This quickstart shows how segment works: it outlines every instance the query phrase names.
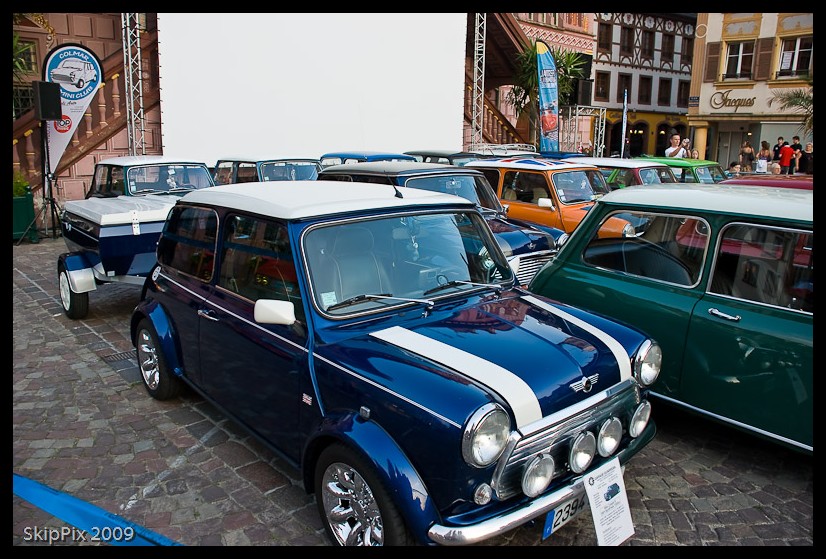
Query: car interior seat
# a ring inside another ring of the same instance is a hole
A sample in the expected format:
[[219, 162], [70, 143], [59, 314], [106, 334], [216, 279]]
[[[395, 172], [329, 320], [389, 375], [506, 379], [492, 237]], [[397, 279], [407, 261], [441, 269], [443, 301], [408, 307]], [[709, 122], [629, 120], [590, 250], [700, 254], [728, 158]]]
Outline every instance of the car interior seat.
[[373, 294], [392, 293], [390, 278], [384, 264], [374, 253], [374, 240], [372, 232], [367, 228], [355, 226], [341, 226], [332, 248], [332, 262], [333, 286], [339, 302], [354, 296], [364, 294]]

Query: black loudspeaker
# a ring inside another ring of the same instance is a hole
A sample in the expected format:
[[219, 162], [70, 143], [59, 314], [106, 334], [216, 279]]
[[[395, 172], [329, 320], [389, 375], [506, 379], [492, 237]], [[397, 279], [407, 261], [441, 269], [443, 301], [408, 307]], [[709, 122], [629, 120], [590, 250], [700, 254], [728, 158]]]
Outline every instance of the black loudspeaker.
[[42, 81], [32, 81], [35, 116], [39, 120], [60, 120], [62, 117], [62, 104], [60, 94], [60, 86], [58, 83]]
[[591, 105], [592, 97], [593, 80], [583, 79], [578, 79], [576, 86], [576, 101], [578, 105], [587, 106]]

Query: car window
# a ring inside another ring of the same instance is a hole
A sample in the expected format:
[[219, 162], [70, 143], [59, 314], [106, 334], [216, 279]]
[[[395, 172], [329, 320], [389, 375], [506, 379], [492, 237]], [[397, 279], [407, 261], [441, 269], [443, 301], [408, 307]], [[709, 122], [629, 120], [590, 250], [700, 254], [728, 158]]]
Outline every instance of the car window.
[[812, 232], [781, 229], [744, 223], [728, 225], [723, 231], [717, 249], [712, 283], [709, 291], [759, 303], [809, 312], [813, 312], [813, 236]]
[[232, 173], [233, 163], [228, 161], [220, 162], [216, 167], [214, 175], [214, 180], [217, 185], [228, 184], [232, 182]]
[[242, 162], [238, 164], [235, 181], [237, 183], [241, 183], [258, 181], [258, 175], [255, 163], [251, 162]]
[[285, 224], [242, 215], [232, 215], [227, 217], [223, 235], [220, 270], [218, 276], [218, 286], [253, 301], [260, 299], [274, 299], [294, 302], [296, 317], [304, 316], [295, 267], [287, 230]]
[[[643, 233], [636, 237], [611, 237], [609, 219], [620, 215], [615, 213], [607, 215], [583, 252], [583, 261], [593, 266], [660, 281], [686, 286], [695, 285], [699, 280], [708, 244], [707, 223], [703, 220], [686, 216], [623, 211], [621, 217], [635, 224], [635, 228]], [[694, 235], [696, 227], [705, 228], [706, 235]]]
[[[431, 176], [415, 177], [406, 181], [405, 186], [425, 190], [450, 194], [459, 196], [468, 200], [475, 204], [496, 209], [493, 204], [489, 194], [483, 202], [478, 195], [476, 181], [477, 177], [466, 175], [451, 175], [449, 176]], [[478, 179], [484, 181], [484, 178], [479, 177]]]
[[507, 171], [504, 176], [504, 180], [502, 198], [508, 201], [512, 200], [534, 204], [538, 203], [539, 198], [550, 198], [551, 196], [548, 187], [547, 180], [543, 174], [523, 171]]
[[195, 277], [205, 282], [210, 282], [213, 276], [214, 258], [216, 252], [217, 216], [213, 210], [189, 207], [173, 207], [168, 217], [158, 244], [157, 254], [159, 263], [186, 275]]
[[639, 173], [641, 184], [647, 185], [652, 184], [664, 183], [666, 182], [671, 183], [675, 182], [671, 175], [661, 169], [651, 168], [643, 168], [639, 169]]
[[564, 204], [580, 203], [593, 200], [602, 195], [607, 193], [610, 189], [606, 183], [601, 173], [597, 170], [578, 170], [553, 173], [552, 180], [560, 202]]

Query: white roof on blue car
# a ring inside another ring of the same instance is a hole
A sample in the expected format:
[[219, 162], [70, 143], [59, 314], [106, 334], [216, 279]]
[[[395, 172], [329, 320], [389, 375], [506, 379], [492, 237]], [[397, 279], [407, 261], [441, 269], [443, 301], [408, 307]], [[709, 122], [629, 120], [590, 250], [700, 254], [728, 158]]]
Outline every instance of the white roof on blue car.
[[630, 205], [692, 211], [700, 211], [803, 221], [813, 222], [813, 191], [778, 187], [713, 184], [680, 184], [636, 186], [615, 190], [603, 196], [597, 203], [616, 203], [623, 206]]
[[477, 168], [507, 168], [539, 171], [551, 169], [571, 170], [584, 169], [595, 169], [595, 166], [587, 163], [577, 163], [575, 158], [573, 159], [558, 160], [527, 157], [515, 157], [513, 158], [489, 159], [473, 161], [467, 164], [466, 167]]
[[417, 189], [398, 189], [403, 197], [397, 197], [397, 189], [390, 185], [318, 180], [308, 181], [253, 182], [238, 184], [230, 184], [199, 189], [184, 195], [180, 201], [231, 208], [254, 213], [287, 219], [294, 219], [376, 209], [389, 209], [394, 210], [418, 207], [425, 205], [460, 205], [473, 209], [476, 205], [465, 199], [457, 196]]

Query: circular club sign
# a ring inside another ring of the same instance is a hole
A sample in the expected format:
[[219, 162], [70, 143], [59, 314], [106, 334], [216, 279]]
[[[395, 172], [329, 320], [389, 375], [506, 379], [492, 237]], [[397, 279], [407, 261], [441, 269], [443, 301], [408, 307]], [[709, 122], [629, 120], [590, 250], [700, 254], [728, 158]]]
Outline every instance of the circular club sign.
[[65, 133], [70, 131], [72, 127], [72, 122], [71, 118], [66, 115], [62, 115], [61, 119], [54, 121], [54, 129], [59, 133]]

